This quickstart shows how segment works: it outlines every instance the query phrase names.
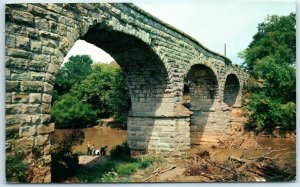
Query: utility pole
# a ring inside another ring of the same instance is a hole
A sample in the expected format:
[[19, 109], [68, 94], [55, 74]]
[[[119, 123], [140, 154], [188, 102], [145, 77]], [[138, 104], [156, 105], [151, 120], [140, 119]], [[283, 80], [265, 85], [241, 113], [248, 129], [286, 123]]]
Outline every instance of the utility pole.
[[226, 58], [226, 42], [224, 45], [224, 55]]

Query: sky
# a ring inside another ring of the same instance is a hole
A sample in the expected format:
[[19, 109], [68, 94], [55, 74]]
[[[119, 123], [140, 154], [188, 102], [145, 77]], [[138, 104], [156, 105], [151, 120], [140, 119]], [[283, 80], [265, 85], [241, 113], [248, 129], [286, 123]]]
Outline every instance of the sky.
[[[223, 55], [224, 55], [224, 45], [226, 42], [226, 56], [235, 64], [240, 64], [244, 61], [238, 57], [238, 53], [247, 48], [248, 44], [252, 41], [252, 37], [257, 31], [258, 24], [264, 21], [267, 15], [287, 15], [295, 11], [296, 5], [293, 1], [288, 0], [284, 1], [248, 0], [179, 0], [167, 0], [163, 1], [155, 0], [148, 1], [144, 0], [133, 0], [132, 2], [144, 10], [166, 22], [178, 29], [186, 33], [211, 50]], [[65, 61], [72, 55], [81, 54], [89, 54], [95, 62], [103, 62], [108, 63], [113, 60], [109, 55], [98, 48], [83, 41], [78, 41], [66, 56]]]

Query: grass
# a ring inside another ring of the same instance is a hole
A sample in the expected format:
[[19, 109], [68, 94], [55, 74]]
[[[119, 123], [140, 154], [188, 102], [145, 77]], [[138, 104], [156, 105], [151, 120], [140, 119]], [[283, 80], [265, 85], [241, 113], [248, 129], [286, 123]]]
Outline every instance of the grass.
[[113, 182], [131, 182], [131, 181], [130, 177], [140, 169], [144, 169], [160, 161], [158, 158], [156, 158], [148, 156], [149, 157], [145, 157], [142, 159], [134, 159], [132, 158], [124, 160], [118, 160], [110, 159], [96, 165], [89, 167], [81, 168], [75, 175], [75, 177], [81, 182], [86, 183]]

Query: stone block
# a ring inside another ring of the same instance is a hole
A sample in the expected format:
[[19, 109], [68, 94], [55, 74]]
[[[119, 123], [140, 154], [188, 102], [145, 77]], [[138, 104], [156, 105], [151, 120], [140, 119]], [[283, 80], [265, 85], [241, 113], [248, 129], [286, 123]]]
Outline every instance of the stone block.
[[6, 51], [6, 55], [8, 56], [20, 58], [30, 59], [32, 55], [32, 53], [21, 49], [7, 48]]
[[31, 50], [31, 51], [39, 53], [41, 53], [42, 49], [42, 46], [40, 41], [36, 40], [31, 40], [31, 46], [30, 44]]
[[21, 11], [13, 10], [11, 14], [13, 20], [19, 23], [27, 25], [33, 25], [34, 23], [34, 19], [33, 15], [27, 12]]
[[11, 72], [10, 78], [13, 80], [29, 80], [30, 78], [30, 72], [26, 71], [20, 71], [16, 72]]
[[41, 105], [39, 104], [30, 104], [26, 106], [26, 109], [25, 114], [31, 114], [32, 115], [41, 113]]
[[18, 139], [14, 142], [15, 150], [23, 150], [26, 155], [27, 152], [27, 154], [31, 152], [34, 142], [34, 137], [24, 137], [19, 139]]
[[57, 34], [41, 30], [39, 31], [39, 35], [45, 38], [47, 38], [59, 41], [60, 40], [60, 36]]
[[29, 38], [22, 36], [16, 36], [16, 48], [17, 48], [25, 50], [30, 51], [30, 42]]
[[51, 94], [51, 93], [53, 89], [53, 85], [52, 85], [48, 83], [44, 83], [44, 92], [50, 94]]
[[51, 104], [49, 104], [43, 103], [41, 106], [41, 113], [44, 114], [50, 114], [51, 112]]
[[43, 39], [42, 41], [42, 45], [47, 47], [56, 48], [58, 47], [58, 41], [50, 39]]
[[28, 95], [26, 93], [22, 93], [18, 92], [20, 93], [13, 92], [12, 95], [12, 103], [24, 103], [28, 102]]
[[50, 47], [42, 46], [42, 53], [48, 55], [54, 55], [54, 48]]
[[5, 102], [7, 103], [11, 103], [12, 101], [12, 94], [10, 93], [6, 93], [5, 96]]
[[42, 135], [43, 134], [48, 134], [54, 131], [55, 125], [56, 124], [52, 123], [48, 125], [45, 125], [41, 124], [43, 125], [38, 125], [37, 128], [37, 133]]
[[5, 133], [6, 141], [10, 139], [15, 139], [19, 138], [19, 125], [11, 125], [13, 126], [9, 126], [5, 128]]
[[31, 119], [32, 125], [36, 125], [40, 124], [42, 120], [41, 119], [41, 115], [39, 114], [34, 114], [36, 115], [31, 115]]
[[29, 95], [29, 102], [32, 103], [41, 103], [41, 94], [39, 93], [32, 93], [30, 94]]
[[42, 72], [36, 72], [32, 71], [30, 75], [31, 80], [34, 81], [44, 81], [46, 76], [46, 73]]
[[49, 94], [43, 94], [42, 97], [42, 101], [45, 103], [51, 103], [52, 99], [52, 96]]
[[46, 64], [45, 67], [48, 66], [48, 62], [52, 61], [51, 60], [51, 55], [47, 54], [42, 54], [34, 53], [32, 57], [32, 59], [42, 64]]
[[49, 124], [50, 122], [51, 116], [48, 114], [42, 114], [40, 118], [42, 124]]
[[41, 146], [46, 144], [47, 143], [51, 143], [47, 141], [49, 140], [49, 135], [45, 134], [47, 135], [39, 135], [35, 137], [35, 145], [37, 145]]
[[16, 39], [15, 35], [7, 34], [6, 33], [5, 40], [5, 47], [15, 48], [16, 46]]
[[28, 61], [28, 59], [18, 58], [7, 56], [5, 58], [5, 66], [8, 68], [19, 68], [25, 70], [27, 69], [29, 59]]
[[43, 92], [44, 87], [44, 83], [39, 81], [23, 81], [21, 84], [21, 90], [25, 92]]
[[20, 91], [20, 87], [21, 83], [20, 81], [5, 81], [5, 86], [6, 92], [9, 92]]
[[48, 63], [44, 61], [40, 61], [32, 60], [28, 63], [28, 69], [31, 70], [38, 72], [46, 72], [48, 64]]
[[35, 135], [36, 133], [36, 127], [34, 126], [26, 126], [24, 127], [20, 127], [19, 130], [19, 137], [31, 137]]
[[48, 83], [53, 84], [55, 83], [56, 77], [53, 75], [49, 73], [46, 73], [46, 75], [45, 79]]
[[13, 105], [7, 104], [5, 108], [6, 110], [6, 114], [12, 115], [16, 115], [25, 113], [26, 109], [26, 104], [11, 104]]
[[56, 75], [56, 74], [58, 71], [58, 69], [54, 64], [50, 63], [47, 71], [52, 74], [55, 75]]
[[49, 25], [47, 19], [46, 19], [36, 16], [34, 20], [35, 22], [35, 27], [40, 29], [43, 30], [49, 30]]
[[11, 78], [11, 73], [10, 69], [6, 68], [5, 69], [5, 79], [8, 80]]

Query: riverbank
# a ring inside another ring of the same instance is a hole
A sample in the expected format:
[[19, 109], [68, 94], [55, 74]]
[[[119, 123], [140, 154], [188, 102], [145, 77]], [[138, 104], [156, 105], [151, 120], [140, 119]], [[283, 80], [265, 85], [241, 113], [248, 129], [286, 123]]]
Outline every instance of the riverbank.
[[[83, 153], [79, 156], [79, 162], [80, 166], [74, 177], [69, 178], [64, 182], [85, 183], [122, 182], [209, 182], [222, 181], [222, 175], [225, 181], [267, 181], [272, 179], [265, 177], [265, 178], [255, 174], [248, 170], [243, 170], [242, 164], [235, 160], [251, 161], [255, 158], [267, 157], [270, 160], [258, 160], [259, 168], [264, 168], [266, 163], [276, 166], [276, 171], [279, 172], [282, 170], [289, 172], [283, 174], [283, 176], [291, 174], [285, 178], [278, 178], [283, 180], [288, 179], [293, 180], [293, 174], [296, 170], [296, 141], [295, 136], [289, 136], [289, 138], [277, 138], [266, 136], [257, 136], [252, 132], [250, 133], [242, 131], [235, 131], [220, 139], [219, 145], [209, 146], [202, 145], [192, 146], [190, 150], [186, 155], [184, 159], [180, 159], [172, 161], [147, 155], [134, 158], [118, 159], [111, 159], [108, 152], [108, 157], [94, 156], [88, 156]], [[87, 135], [84, 142], [92, 140], [86, 138], [91, 138], [96, 143], [104, 142], [104, 136], [108, 142], [113, 142], [115, 137], [119, 138], [117, 144], [121, 144], [126, 137], [120, 139], [120, 133], [126, 136], [127, 131], [118, 130], [107, 127], [90, 127], [92, 128], [83, 129]], [[225, 172], [216, 166], [221, 166], [226, 168], [235, 172], [233, 166], [239, 168], [240, 172], [246, 172], [246, 175], [252, 175], [252, 178], [232, 178], [225, 178], [231, 176], [232, 172]], [[209, 153], [209, 158], [215, 165], [206, 162], [199, 162], [199, 155], [203, 155], [203, 153]], [[260, 172], [264, 171], [252, 165], [255, 169], [252, 171]], [[84, 143], [81, 146], [83, 152], [87, 147]], [[234, 158], [236, 163], [232, 164], [229, 159]], [[272, 163], [272, 159], [276, 161]], [[124, 150], [117, 154], [124, 152]], [[110, 133], [108, 136], [106, 133]]]
[[[259, 145], [264, 148], [257, 149], [254, 147], [250, 149], [216, 148], [211, 146], [193, 146], [184, 159], [169, 160], [152, 156], [146, 155], [135, 158], [130, 158], [123, 160], [115, 160], [108, 157], [79, 155], [79, 161], [80, 167], [74, 177], [68, 179], [64, 182], [88, 183], [123, 182], [121, 183], [134, 182], [218, 182], [222, 181], [243, 182], [257, 182], [290, 180], [294, 180], [294, 176], [296, 172], [296, 154], [295, 145], [292, 146], [294, 139], [289, 138], [266, 138], [259, 137]], [[234, 174], [236, 169], [241, 174]], [[276, 173], [270, 175], [269, 170]], [[287, 147], [283, 148], [284, 144]]]

